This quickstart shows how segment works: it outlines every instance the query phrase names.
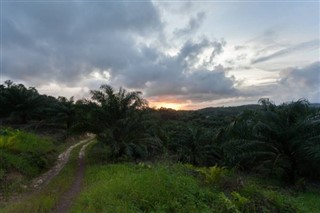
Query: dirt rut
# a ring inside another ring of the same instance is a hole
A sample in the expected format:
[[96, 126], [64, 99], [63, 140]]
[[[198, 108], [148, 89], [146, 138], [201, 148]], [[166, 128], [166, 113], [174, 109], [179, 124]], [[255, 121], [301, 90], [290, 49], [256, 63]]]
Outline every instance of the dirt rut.
[[86, 147], [94, 141], [90, 142], [86, 143], [81, 149], [79, 153], [78, 162], [78, 166], [76, 176], [74, 181], [69, 190], [64, 194], [62, 196], [56, 207], [52, 212], [57, 213], [66, 213], [70, 210], [72, 203], [74, 199], [79, 193], [81, 191], [83, 178], [84, 176], [85, 164], [84, 159]]
[[68, 161], [70, 156], [71, 151], [75, 148], [88, 142], [93, 139], [91, 136], [90, 138], [83, 140], [71, 146], [65, 151], [58, 156], [58, 159], [55, 165], [55, 166], [45, 173], [33, 180], [31, 186], [32, 187], [35, 189], [39, 189], [47, 185], [55, 176], [59, 174], [59, 173]]

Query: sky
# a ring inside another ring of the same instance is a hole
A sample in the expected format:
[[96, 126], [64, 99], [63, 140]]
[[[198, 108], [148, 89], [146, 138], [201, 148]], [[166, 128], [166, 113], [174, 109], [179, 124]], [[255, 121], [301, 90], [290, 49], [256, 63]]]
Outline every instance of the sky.
[[269, 0], [243, 1], [150, 1], [146, 0], [106, 1], [85, 0], [81, 1], [52, 0], [48, 1], [1, 0], [1, 83], [9, 79], [27, 86], [35, 86], [39, 92], [50, 95], [80, 98], [90, 98], [89, 90], [97, 89], [103, 84], [108, 84], [116, 88], [123, 87], [129, 90], [140, 90], [148, 101], [151, 107], [164, 107], [178, 109], [197, 109], [206, 107], [231, 106], [257, 103], [260, 98], [269, 98], [278, 104], [305, 98], [312, 102], [320, 103], [320, 1], [273, 1]]

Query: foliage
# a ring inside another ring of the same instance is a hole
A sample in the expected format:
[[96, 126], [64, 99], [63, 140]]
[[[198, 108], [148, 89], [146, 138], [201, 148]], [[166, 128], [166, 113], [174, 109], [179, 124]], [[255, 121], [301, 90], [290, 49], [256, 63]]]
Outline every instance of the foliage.
[[35, 88], [31, 87], [27, 89], [23, 84], [15, 84], [11, 81], [5, 81], [6, 86], [0, 84], [0, 100], [1, 104], [0, 111], [0, 117], [6, 117], [10, 116], [13, 118], [19, 119], [21, 123], [26, 123], [34, 114], [38, 113], [40, 108], [43, 104], [43, 98], [39, 94]]
[[[307, 100], [301, 99], [294, 102], [284, 103], [278, 106], [268, 99], [259, 99], [259, 105], [249, 105], [234, 107], [224, 107], [208, 108], [192, 111], [175, 110], [163, 108], [157, 110], [148, 108], [147, 102], [139, 91], [128, 91], [122, 88], [116, 91], [109, 85], [102, 85], [99, 90], [91, 90], [91, 99], [83, 99], [76, 101], [72, 98], [54, 97], [39, 94], [37, 90], [33, 87], [26, 88], [23, 84], [17, 84], [7, 80], [0, 88], [0, 121], [6, 125], [43, 133], [50, 132], [55, 135], [59, 130], [66, 139], [72, 133], [83, 133], [90, 132], [96, 134], [99, 142], [92, 148], [101, 161], [134, 161], [162, 159], [167, 159], [177, 162], [189, 163], [194, 165], [218, 168], [237, 168], [243, 171], [252, 172], [272, 177], [276, 177], [303, 190], [309, 181], [319, 180], [320, 174], [320, 115], [319, 108], [312, 107]], [[37, 144], [37, 151], [33, 151], [32, 142], [24, 143], [9, 143], [9, 136], [1, 136], [0, 146], [7, 147], [2, 149], [1, 157], [5, 169], [14, 168], [20, 172], [32, 176], [48, 166], [47, 158], [51, 152]], [[203, 173], [213, 177], [217, 171], [208, 169]], [[18, 133], [13, 140], [22, 141]], [[29, 136], [30, 141], [37, 141]], [[232, 180], [229, 185], [233, 185]]]
[[[253, 176], [246, 176], [240, 173], [239, 172], [236, 176], [234, 172], [225, 168], [215, 167], [208, 168], [202, 167], [195, 167], [191, 165], [185, 165], [186, 170], [200, 172], [200, 175], [193, 175], [196, 177], [207, 187], [209, 186], [214, 194], [214, 199], [213, 204], [215, 212], [230, 212], [234, 213], [245, 212], [308, 212], [302, 203], [299, 202], [299, 199], [295, 198], [290, 190], [283, 190], [273, 183], [269, 181], [262, 179], [262, 177], [257, 178], [253, 178]], [[188, 174], [193, 174], [192, 172], [188, 172]]]
[[68, 100], [67, 98], [59, 96], [56, 102], [55, 102], [49, 107], [46, 110], [47, 115], [51, 118], [51, 122], [63, 124], [63, 125], [67, 132], [69, 132], [71, 128], [74, 124], [75, 122], [76, 110], [77, 106], [74, 102], [74, 98], [72, 97]]
[[300, 177], [310, 177], [312, 178], [319, 177], [320, 172], [319, 168], [320, 158], [320, 134], [320, 114], [315, 110], [310, 108], [308, 102], [302, 99], [296, 102], [288, 103], [278, 106], [267, 100], [262, 100], [264, 107], [262, 111], [244, 113], [226, 129], [224, 136], [225, 140], [222, 146], [224, 151], [227, 164], [231, 166], [240, 165], [242, 168], [249, 169], [255, 168], [256, 170], [265, 174], [274, 174], [281, 177], [285, 180], [292, 184]]
[[186, 166], [179, 164], [170, 165], [162, 164], [139, 163], [139, 164], [90, 165], [85, 176], [85, 185], [84, 189], [77, 200], [71, 212], [174, 212], [228, 212], [232, 213], [249, 212], [298, 212], [298, 207], [296, 203], [296, 199], [290, 195], [256, 185], [254, 182], [248, 182], [240, 189], [229, 192], [222, 189], [205, 187], [196, 177], [189, 175], [188, 170], [198, 168], [191, 166]]
[[204, 182], [209, 185], [216, 185], [221, 183], [222, 179], [226, 178], [226, 176], [229, 171], [222, 167], [214, 166], [212, 167], [206, 167], [196, 168], [195, 171], [198, 171], [204, 178]]
[[320, 197], [319, 188], [318, 191], [312, 191], [301, 193], [298, 196], [297, 194], [296, 202], [299, 207], [299, 208], [301, 211], [302, 212], [310, 212], [314, 213], [319, 212], [320, 207], [320, 203], [319, 202]]
[[250, 182], [238, 192], [248, 200], [244, 206], [246, 212], [298, 212], [299, 208], [296, 203], [295, 198], [289, 195], [290, 194], [280, 193], [275, 190], [261, 187], [253, 182]]
[[26, 88], [23, 84], [17, 84], [9, 80], [5, 81], [5, 84], [0, 84], [0, 117], [1, 123], [17, 128], [24, 129], [30, 131], [35, 131], [42, 134], [44, 132], [53, 135], [63, 131], [64, 137], [63, 139], [70, 135], [72, 127], [73, 127], [76, 121], [76, 117], [80, 115], [79, 111], [80, 111], [78, 103], [74, 103], [73, 96], [69, 99], [61, 96], [57, 98], [50, 96], [39, 94], [37, 90], [33, 87]]
[[147, 103], [141, 96], [141, 92], [127, 92], [125, 89], [121, 88], [116, 93], [110, 85], [102, 85], [99, 90], [95, 90], [91, 91], [93, 102], [89, 102], [88, 104], [90, 108], [88, 117], [78, 123], [78, 128], [83, 128], [83, 131], [88, 131], [96, 134], [99, 142], [107, 145], [110, 151], [110, 157], [115, 160], [122, 159], [130, 159], [147, 158], [151, 153], [155, 154], [156, 150], [160, 150], [162, 145], [160, 138], [155, 135], [153, 130], [155, 126], [149, 118], [147, 111], [145, 109]]
[[176, 154], [179, 161], [186, 163], [190, 163], [194, 165], [200, 165], [204, 166], [214, 165], [219, 162], [220, 158], [220, 154], [218, 149], [213, 142], [213, 136], [211, 132], [203, 128], [199, 128], [187, 125], [182, 124], [178, 125], [171, 125], [167, 127], [168, 129], [170, 143], [168, 147], [169, 151], [171, 151]]
[[28, 178], [34, 177], [39, 174], [46, 169], [51, 165], [54, 159], [54, 152], [55, 152], [52, 141], [48, 139], [39, 137], [33, 134], [17, 130], [0, 128], [0, 150], [1, 172], [2, 173], [0, 178], [1, 182], [0, 187], [8, 186], [13, 183], [16, 179], [8, 178], [9, 173], [18, 173]]
[[71, 212], [163, 212], [210, 212], [210, 204], [214, 195], [204, 188], [201, 188], [195, 179], [182, 173], [178, 167], [174, 168], [168, 168], [162, 165], [145, 166], [145, 164], [134, 165], [132, 164], [114, 164], [106, 166], [90, 166], [85, 176], [85, 189], [80, 195]]

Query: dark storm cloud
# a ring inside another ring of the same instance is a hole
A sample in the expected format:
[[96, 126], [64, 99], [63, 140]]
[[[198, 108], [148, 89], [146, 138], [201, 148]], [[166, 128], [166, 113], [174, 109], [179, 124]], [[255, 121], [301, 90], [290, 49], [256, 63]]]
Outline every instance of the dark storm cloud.
[[198, 12], [195, 17], [190, 18], [190, 19], [186, 27], [181, 29], [178, 29], [174, 31], [174, 34], [179, 37], [181, 36], [185, 36], [196, 32], [200, 27], [203, 22], [203, 21], [205, 17], [205, 13], [203, 12]]
[[[138, 82], [140, 79], [140, 85], [144, 82], [146, 93], [147, 96], [172, 95], [178, 95], [184, 99], [200, 101], [211, 100], [223, 96], [225, 97], [235, 95], [238, 91], [234, 88], [235, 80], [233, 77], [226, 77], [226, 70], [222, 65], [217, 65], [212, 69], [201, 68], [206, 66], [208, 62], [204, 61], [200, 68], [194, 68], [194, 65], [200, 62], [198, 56], [202, 54], [205, 49], [211, 49], [210, 61], [214, 59], [214, 57], [223, 51], [224, 41], [211, 41], [207, 39], [204, 39], [198, 42], [187, 41], [181, 48], [178, 54], [172, 57], [159, 54], [156, 63], [145, 64], [139, 69], [141, 73], [126, 79], [128, 84]], [[135, 87], [139, 85], [131, 85]], [[133, 74], [135, 72], [129, 72]]]
[[23, 79], [27, 76], [32, 76], [33, 80], [50, 80], [71, 82], [75, 82], [81, 77], [89, 72], [95, 67], [104, 68], [122, 69], [137, 52], [133, 38], [135, 34], [146, 35], [161, 29], [161, 23], [157, 11], [153, 6], [151, 2], [135, 3], [113, 2], [102, 2], [98, 3], [90, 2], [43, 2], [29, 3], [7, 2], [3, 4], [3, 58], [3, 74], [16, 79]]
[[[198, 42], [188, 41], [181, 47], [179, 53], [175, 56], [168, 56], [159, 52], [153, 48], [144, 47], [140, 49], [139, 54], [125, 69], [115, 73], [117, 84], [124, 85], [135, 88], [147, 89], [147, 93], [149, 96], [154, 95], [176, 94], [198, 92], [210, 92], [214, 91], [223, 93], [233, 87], [233, 81], [225, 76], [225, 69], [221, 66], [216, 66], [214, 70], [200, 69], [194, 68], [194, 65], [199, 62], [199, 57], [207, 48], [211, 49], [210, 60], [223, 51], [224, 42], [216, 41], [209, 41], [208, 39], [204, 39]], [[204, 62], [203, 67], [209, 62]]]
[[252, 63], [253, 64], [264, 62], [278, 57], [286, 56], [294, 52], [307, 50], [310, 49], [319, 48], [319, 39], [315, 39], [317, 40], [313, 40], [301, 43], [278, 51], [272, 54], [260, 57], [253, 60]]
[[[198, 41], [186, 41], [176, 56], [170, 56], [160, 51], [157, 47], [140, 41], [163, 36], [162, 32], [164, 27], [157, 10], [151, 2], [98, 2], [61, 2], [13, 3], [5, 2], [4, 6], [3, 27], [3, 74], [13, 79], [22, 80], [36, 86], [42, 85], [52, 82], [60, 83], [69, 86], [84, 86], [79, 84], [94, 70], [101, 73], [105, 70], [110, 74], [109, 84], [143, 90], [148, 97], [155, 96], [177, 95], [189, 100], [205, 101], [223, 97], [230, 97], [238, 92], [233, 86], [236, 82], [233, 77], [227, 77], [225, 68], [215, 63], [215, 57], [223, 52], [225, 41], [214, 41], [204, 38]], [[196, 29], [205, 15], [200, 12], [195, 19], [189, 22], [189, 29]], [[210, 50], [209, 59], [203, 62], [199, 58], [206, 50]], [[214, 69], [207, 69], [208, 65], [213, 65]], [[101, 79], [97, 80], [101, 84]]]

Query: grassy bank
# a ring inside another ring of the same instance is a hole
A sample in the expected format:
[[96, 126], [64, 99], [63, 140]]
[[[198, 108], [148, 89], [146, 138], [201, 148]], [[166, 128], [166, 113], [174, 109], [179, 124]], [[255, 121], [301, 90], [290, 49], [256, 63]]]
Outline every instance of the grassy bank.
[[23, 185], [32, 178], [37, 176], [50, 167], [53, 163], [57, 154], [53, 141], [47, 138], [38, 136], [34, 134], [8, 128], [0, 128], [0, 191], [4, 194], [19, 190], [21, 185]]
[[232, 172], [216, 167], [212, 169], [208, 169], [204, 168], [200, 169], [184, 165], [150, 164], [113, 164], [111, 165], [92, 165], [87, 168], [85, 179], [85, 186], [82, 192], [72, 208], [72, 212], [76, 213], [81, 212], [91, 213], [96, 212], [230, 212], [234, 213], [243, 212], [317, 212], [318, 205], [315, 201], [320, 199], [320, 194], [315, 194], [301, 193], [297, 195], [293, 195], [290, 190], [284, 190], [275, 186], [271, 186], [267, 187], [249, 178], [240, 178]]

